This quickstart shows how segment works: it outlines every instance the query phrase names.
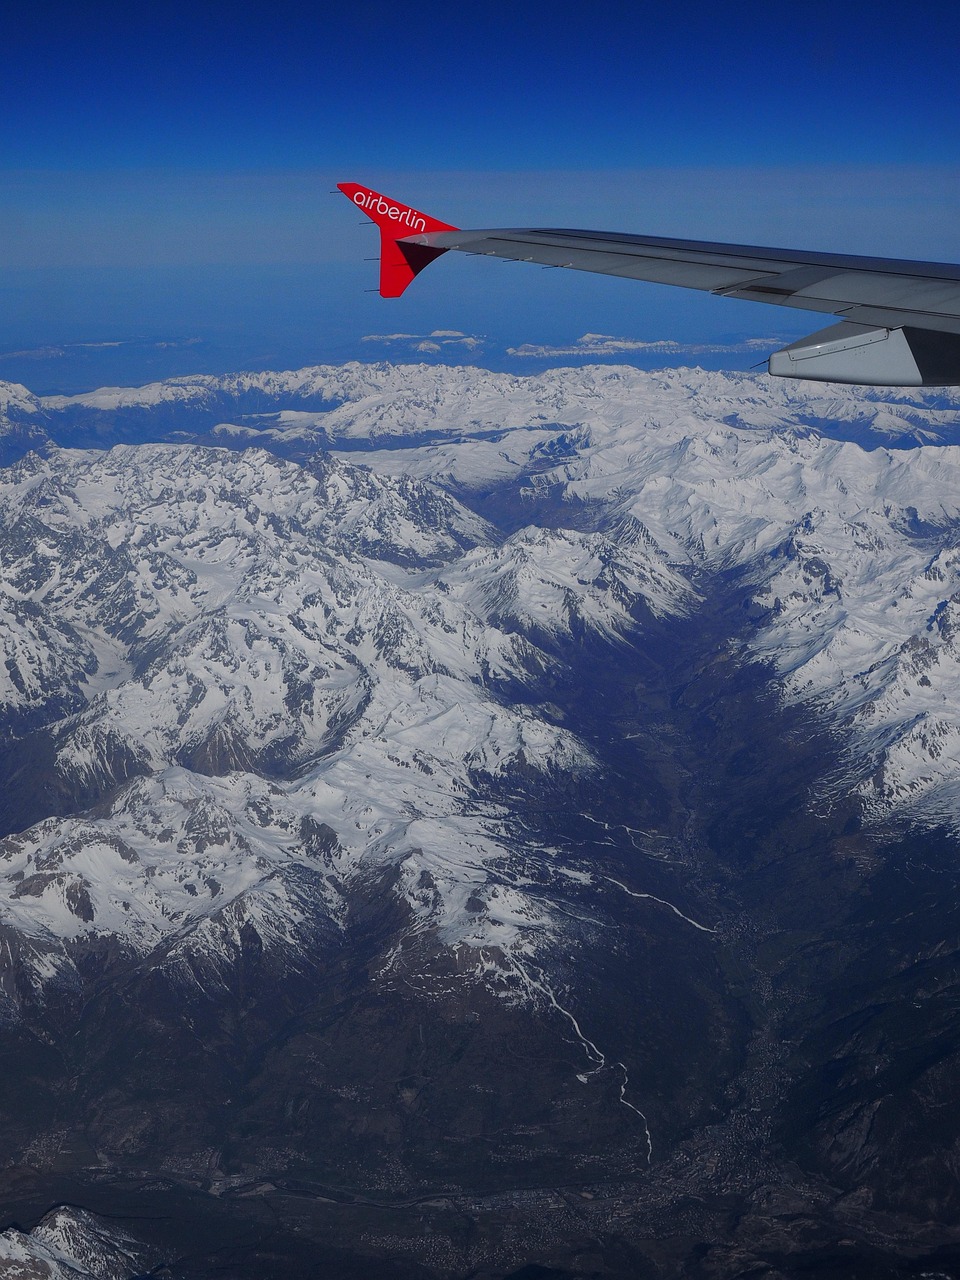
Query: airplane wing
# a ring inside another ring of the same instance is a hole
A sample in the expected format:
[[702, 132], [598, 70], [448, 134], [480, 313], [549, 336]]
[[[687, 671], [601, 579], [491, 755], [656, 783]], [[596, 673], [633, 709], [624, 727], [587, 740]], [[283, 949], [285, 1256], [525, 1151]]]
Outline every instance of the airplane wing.
[[771, 355], [767, 366], [773, 375], [842, 382], [902, 386], [960, 385], [960, 266], [956, 265], [555, 228], [460, 230], [355, 184], [340, 184], [340, 190], [379, 225], [381, 236], [381, 294], [398, 297], [424, 266], [448, 250], [697, 289], [723, 296], [776, 304], [840, 317], [840, 321]]

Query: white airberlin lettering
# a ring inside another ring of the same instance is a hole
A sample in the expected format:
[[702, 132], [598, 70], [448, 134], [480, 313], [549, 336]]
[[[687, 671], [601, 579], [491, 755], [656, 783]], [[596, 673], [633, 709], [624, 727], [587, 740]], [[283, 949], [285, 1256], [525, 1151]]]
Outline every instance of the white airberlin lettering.
[[414, 231], [419, 231], [427, 229], [425, 219], [410, 208], [402, 208], [388, 203], [384, 198], [373, 193], [365, 193], [358, 191], [353, 198], [354, 202], [365, 211], [377, 214], [392, 221], [401, 223]]

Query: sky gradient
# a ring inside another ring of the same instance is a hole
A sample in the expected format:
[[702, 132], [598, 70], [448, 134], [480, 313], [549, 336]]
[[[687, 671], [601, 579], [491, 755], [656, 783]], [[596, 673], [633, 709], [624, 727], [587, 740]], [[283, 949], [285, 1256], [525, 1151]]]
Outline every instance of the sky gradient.
[[152, 4], [140, 12], [119, 4], [68, 5], [41, 3], [8, 8], [0, 26], [5, 121], [0, 147], [0, 378], [37, 373], [49, 385], [74, 357], [15, 357], [11, 352], [85, 342], [167, 342], [161, 365], [349, 358], [368, 334], [453, 328], [484, 338], [488, 357], [522, 343], [571, 343], [588, 330], [645, 340], [714, 341], [807, 331], [808, 322], [781, 311], [591, 277], [577, 279], [497, 264], [443, 261], [396, 303], [363, 292], [375, 285], [376, 235], [332, 189], [337, 180], [362, 181], [459, 225], [557, 224], [910, 257], [960, 260], [960, 113], [956, 106], [960, 13], [954, 5], [744, 4], [730, 6], [622, 4], [523, 6], [389, 5], [359, 1], [337, 10], [286, 5]]

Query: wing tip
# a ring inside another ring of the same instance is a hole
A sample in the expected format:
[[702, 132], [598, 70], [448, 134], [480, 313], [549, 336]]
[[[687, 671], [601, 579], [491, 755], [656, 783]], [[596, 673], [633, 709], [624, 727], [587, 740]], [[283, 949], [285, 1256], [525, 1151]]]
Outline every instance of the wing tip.
[[380, 295], [385, 298], [399, 297], [420, 271], [447, 250], [403, 242], [407, 237], [428, 232], [458, 230], [451, 225], [357, 183], [343, 182], [336, 187], [377, 225], [381, 238], [380, 273]]

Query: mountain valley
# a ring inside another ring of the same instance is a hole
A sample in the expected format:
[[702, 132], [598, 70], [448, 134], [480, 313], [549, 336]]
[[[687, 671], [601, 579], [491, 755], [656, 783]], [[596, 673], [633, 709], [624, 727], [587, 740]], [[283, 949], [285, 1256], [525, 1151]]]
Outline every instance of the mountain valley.
[[461, 1278], [960, 1276], [960, 1161], [957, 882], [960, 865], [960, 400], [951, 394], [773, 384], [750, 375], [596, 367], [519, 378], [463, 368], [345, 365], [271, 374], [201, 377], [43, 400], [7, 383], [0, 397], [0, 758], [1, 1275]]

